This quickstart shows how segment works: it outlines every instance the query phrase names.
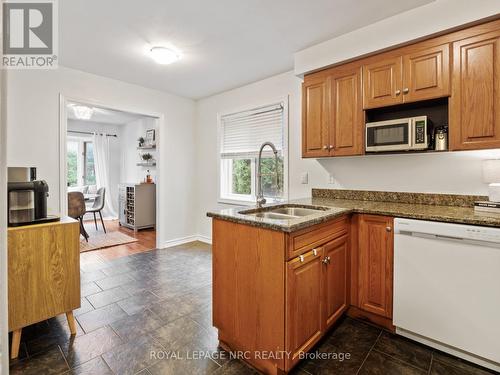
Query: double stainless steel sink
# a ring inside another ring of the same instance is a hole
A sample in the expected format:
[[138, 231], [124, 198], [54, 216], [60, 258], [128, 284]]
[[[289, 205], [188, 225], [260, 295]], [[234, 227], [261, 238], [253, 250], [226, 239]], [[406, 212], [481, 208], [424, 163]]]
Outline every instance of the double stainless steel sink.
[[242, 214], [259, 218], [273, 219], [278, 220], [290, 220], [304, 217], [318, 213], [325, 210], [325, 208], [319, 207], [301, 207], [290, 205], [286, 205], [273, 208], [269, 208], [255, 209], [238, 212]]

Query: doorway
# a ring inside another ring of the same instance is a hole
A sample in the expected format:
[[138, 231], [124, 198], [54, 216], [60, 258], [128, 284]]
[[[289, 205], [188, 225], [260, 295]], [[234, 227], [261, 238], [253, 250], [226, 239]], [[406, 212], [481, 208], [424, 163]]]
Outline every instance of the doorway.
[[158, 248], [158, 238], [156, 230], [158, 226], [158, 199], [157, 195], [159, 180], [158, 164], [159, 154], [159, 117], [152, 115], [136, 113], [94, 104], [79, 100], [66, 100], [62, 97], [61, 126], [61, 149], [62, 153], [61, 174], [61, 203], [66, 206], [62, 210], [81, 222], [80, 250], [83, 258], [108, 260]]

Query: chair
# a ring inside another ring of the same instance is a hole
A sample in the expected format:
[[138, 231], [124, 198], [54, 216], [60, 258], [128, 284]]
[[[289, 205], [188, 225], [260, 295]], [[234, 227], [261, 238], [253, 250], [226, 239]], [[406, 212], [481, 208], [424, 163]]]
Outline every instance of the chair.
[[86, 212], [85, 202], [83, 193], [79, 192], [68, 192], [68, 216], [78, 220], [80, 224], [80, 234], [84, 236], [85, 240], [88, 242], [89, 236], [84, 227], [83, 222], [83, 217]]
[[96, 230], [98, 229], [97, 224], [96, 213], [99, 213], [100, 218], [104, 232], [106, 233], [106, 229], [103, 221], [102, 212], [101, 212], [104, 207], [105, 203], [105, 196], [106, 188], [102, 187], [97, 190], [97, 196], [94, 201], [93, 206], [86, 211], [86, 212], [91, 213], [93, 213]]

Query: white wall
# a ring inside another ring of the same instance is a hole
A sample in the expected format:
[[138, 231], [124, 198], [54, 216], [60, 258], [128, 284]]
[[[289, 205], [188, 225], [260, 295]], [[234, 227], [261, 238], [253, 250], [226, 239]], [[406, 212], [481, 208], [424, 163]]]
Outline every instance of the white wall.
[[[5, 87], [4, 70], [0, 70], [0, 375], [8, 373], [9, 356], [8, 353], [8, 323], [7, 292], [8, 294], [7, 283], [8, 279], [7, 272], [7, 200], [6, 202], [7, 192], [6, 163], [6, 152], [7, 144], [6, 139], [5, 102], [6, 92]], [[0, 17], [2, 16], [2, 12], [0, 8]]]
[[156, 182], [157, 172], [157, 167], [142, 167], [137, 165], [140, 153], [151, 153], [156, 160], [158, 154], [158, 150], [137, 150], [139, 136], [145, 137], [147, 129], [156, 129], [156, 119], [144, 117], [131, 122], [122, 127], [121, 137], [122, 141], [122, 156], [123, 160], [121, 168], [122, 182], [131, 183], [137, 183], [145, 180], [148, 168], [152, 177]]
[[437, 0], [428, 4], [410, 10], [324, 42], [295, 53], [294, 57], [295, 65], [295, 74], [300, 75], [359, 56], [430, 35], [500, 13], [500, 0]]
[[193, 235], [192, 212], [194, 190], [192, 182], [192, 172], [195, 162], [192, 149], [184, 146], [193, 144], [194, 134], [194, 115], [195, 105], [192, 100], [103, 77], [63, 67], [56, 70], [35, 70], [9, 71], [7, 77], [7, 128], [9, 143], [7, 154], [7, 165], [25, 165], [38, 167], [38, 176], [47, 180], [50, 188], [49, 208], [51, 212], [59, 212], [59, 94], [77, 101], [98, 103], [103, 106], [137, 113], [156, 114], [164, 116], [164, 122], [159, 130], [160, 142], [161, 176], [164, 176], [159, 197], [163, 213], [158, 224], [163, 229], [164, 237], [159, 239], [160, 243]]
[[[85, 137], [91, 140], [92, 136], [87, 136], [75, 133], [72, 135], [71, 130], [77, 131], [102, 133], [111, 134], [115, 134], [119, 137], [109, 137], [110, 149], [110, 156], [109, 177], [110, 181], [109, 192], [107, 192], [112, 198], [114, 202], [114, 207], [117, 212], [118, 208], [118, 185], [122, 180], [122, 148], [129, 146], [135, 148], [135, 144], [128, 145], [123, 143], [122, 128], [126, 125], [117, 125], [98, 123], [97, 122], [68, 119], [68, 136]], [[102, 211], [105, 218], [110, 216], [106, 209]]]
[[[218, 195], [217, 188], [217, 113], [230, 111], [244, 106], [263, 103], [289, 94], [289, 190], [291, 199], [311, 196], [311, 188], [336, 188], [393, 191], [475, 194], [487, 194], [487, 186], [481, 180], [481, 159], [500, 158], [500, 150], [459, 152], [440, 154], [380, 155], [321, 159], [301, 159], [301, 81], [292, 71], [280, 75], [198, 101], [197, 122], [197, 173], [198, 199], [197, 204], [198, 234], [211, 238], [211, 220], [205, 216], [206, 211], [229, 206], [216, 203]], [[309, 184], [305, 185], [300, 184], [300, 175], [306, 171], [309, 175]], [[329, 184], [330, 173], [334, 176], [335, 184]]]

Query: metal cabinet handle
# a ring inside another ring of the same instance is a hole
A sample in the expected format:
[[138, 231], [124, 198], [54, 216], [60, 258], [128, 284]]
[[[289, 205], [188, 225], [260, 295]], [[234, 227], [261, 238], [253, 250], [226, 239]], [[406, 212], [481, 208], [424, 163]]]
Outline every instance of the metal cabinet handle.
[[335, 149], [334, 148], [334, 146], [333, 145], [329, 145], [329, 150]]
[[305, 256], [301, 255], [299, 257], [300, 262], [303, 263], [305, 258], [303, 257]]
[[387, 232], [391, 232], [392, 230], [393, 229], [389, 226], [387, 226], [386, 229]]
[[405, 94], [409, 93], [409, 88], [404, 88], [403, 91], [404, 95]]
[[326, 257], [321, 261], [326, 265], [330, 264], [331, 259], [330, 256], [328, 256]]
[[401, 94], [401, 90], [396, 90], [395, 92], [396, 96], [400, 95]]
[[324, 150], [328, 150], [328, 146], [326, 145], [324, 145], [323, 148]]
[[312, 251], [314, 256], [318, 255], [317, 254], [317, 249], [313, 249]]

